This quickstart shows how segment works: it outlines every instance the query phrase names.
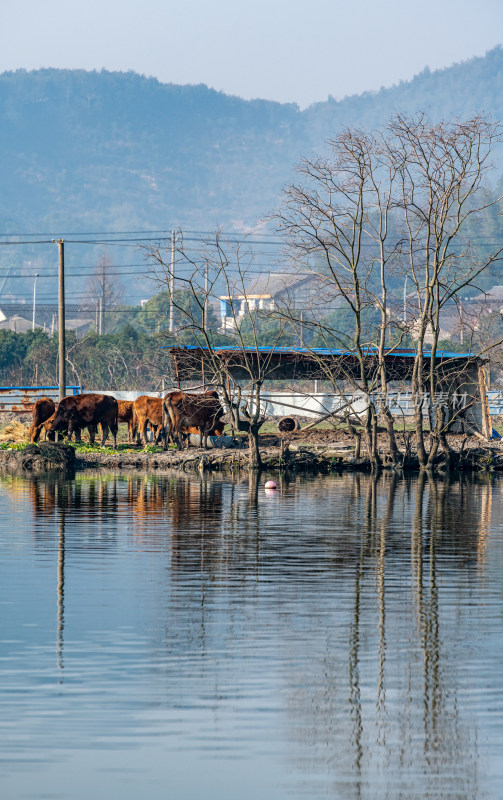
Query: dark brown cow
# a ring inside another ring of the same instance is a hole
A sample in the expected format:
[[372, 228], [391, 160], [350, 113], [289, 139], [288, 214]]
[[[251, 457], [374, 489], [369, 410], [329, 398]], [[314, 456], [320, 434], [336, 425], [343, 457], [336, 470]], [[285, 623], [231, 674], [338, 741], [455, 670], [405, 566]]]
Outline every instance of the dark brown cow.
[[163, 434], [163, 402], [162, 398], [152, 397], [146, 395], [142, 395], [134, 401], [134, 421], [135, 433], [138, 432], [142, 444], [147, 444], [147, 425], [149, 424], [154, 435], [155, 442], [158, 443], [159, 439]]
[[167, 394], [163, 403], [164, 447], [166, 448], [169, 435], [175, 436], [180, 447], [182, 435], [195, 427], [200, 435], [200, 446], [207, 449], [207, 437], [213, 430], [223, 432], [223, 426], [220, 420], [224, 413], [216, 391], [212, 390], [201, 394], [190, 394], [179, 391], [174, 391]]
[[[51, 427], [56, 415], [56, 411], [43, 423], [42, 427], [45, 432], [45, 438], [54, 441], [56, 437], [58, 441], [62, 441], [67, 434], [67, 430], [58, 430], [57, 434], [51, 431]], [[90, 439], [90, 443], [94, 444], [96, 432], [97, 432], [97, 426], [89, 424], [88, 429]], [[81, 443], [81, 431], [79, 427], [74, 430], [76, 442]]]
[[56, 406], [53, 400], [48, 397], [41, 397], [33, 404], [33, 419], [29, 434], [31, 443], [35, 443], [39, 439], [43, 424], [54, 414]]
[[128, 440], [131, 444], [134, 440], [134, 432], [135, 428], [134, 417], [134, 405], [133, 401], [122, 400], [118, 400], [118, 423], [127, 423], [128, 427]]
[[112, 434], [114, 447], [117, 447], [118, 407], [116, 399], [112, 396], [100, 394], [84, 394], [64, 397], [60, 402], [53, 421], [50, 427], [50, 431], [67, 430], [69, 442], [74, 432], [88, 426], [91, 440], [93, 444], [97, 425], [102, 424], [102, 447], [105, 444], [109, 428]]

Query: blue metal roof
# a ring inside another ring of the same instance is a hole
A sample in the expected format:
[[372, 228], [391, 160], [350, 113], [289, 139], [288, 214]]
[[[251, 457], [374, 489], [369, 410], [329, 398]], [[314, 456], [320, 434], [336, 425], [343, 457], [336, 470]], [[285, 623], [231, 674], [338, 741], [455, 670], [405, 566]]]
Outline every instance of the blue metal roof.
[[[252, 353], [261, 352], [284, 354], [310, 354], [326, 356], [356, 355], [355, 351], [351, 350], [323, 348], [285, 347], [272, 347], [267, 346], [249, 347], [244, 347], [237, 345], [231, 345], [229, 346], [216, 346], [212, 348], [214, 352], [227, 352], [231, 351]], [[478, 357], [476, 353], [463, 353], [443, 351], [436, 351], [436, 359], [449, 358], [455, 358], [472, 359]], [[392, 348], [386, 351], [385, 355], [391, 357], [414, 358], [417, 350], [411, 349]], [[190, 345], [165, 345], [160, 348], [163, 349], [209, 350], [208, 346]], [[365, 354], [369, 355], [378, 353], [377, 347], [367, 347], [363, 349]], [[431, 356], [431, 350], [423, 350], [423, 355], [427, 357]]]
[[[0, 387], [0, 390], [14, 390], [33, 391], [52, 390], [59, 391], [59, 387], [56, 385], [39, 385], [35, 386], [4, 386]], [[67, 384], [66, 389], [68, 390], [72, 390], [72, 394], [77, 394], [81, 393], [82, 387], [80, 386], [68, 386]]]

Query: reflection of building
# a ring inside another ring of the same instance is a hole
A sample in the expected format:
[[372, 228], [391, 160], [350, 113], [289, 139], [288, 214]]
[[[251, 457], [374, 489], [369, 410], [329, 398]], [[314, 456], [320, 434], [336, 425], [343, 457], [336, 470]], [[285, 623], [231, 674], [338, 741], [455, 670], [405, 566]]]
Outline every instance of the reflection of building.
[[309, 273], [282, 273], [266, 272], [252, 279], [244, 286], [237, 287], [231, 295], [220, 296], [221, 308], [221, 322], [224, 329], [232, 327], [246, 315], [255, 311], [271, 311], [277, 309], [294, 309], [298, 312], [315, 312], [324, 315], [345, 303], [340, 294], [334, 294], [335, 290], [333, 282], [320, 275]]

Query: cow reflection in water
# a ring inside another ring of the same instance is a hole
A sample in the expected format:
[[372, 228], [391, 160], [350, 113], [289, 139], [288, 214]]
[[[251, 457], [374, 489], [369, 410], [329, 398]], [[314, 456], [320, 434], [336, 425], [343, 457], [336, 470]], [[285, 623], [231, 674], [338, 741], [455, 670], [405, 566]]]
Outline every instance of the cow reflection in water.
[[[143, 546], [159, 548], [161, 535], [168, 542], [174, 567], [183, 565], [185, 569], [196, 560], [199, 566], [204, 551], [208, 550], [210, 558], [214, 549], [218, 550], [218, 544], [212, 545], [216, 533], [221, 530], [223, 507], [222, 483], [195, 477], [185, 477], [167, 478], [144, 476], [128, 477], [128, 504], [135, 522], [133, 529], [134, 536]], [[170, 525], [164, 529], [153, 523], [157, 520], [168, 520]]]
[[[99, 540], [101, 548], [116, 543], [118, 526], [121, 513], [117, 479], [81, 476], [76, 480], [68, 480], [61, 476], [51, 474], [42, 476], [32, 476], [28, 486], [32, 502], [34, 519], [45, 517], [55, 517], [63, 511], [68, 525], [79, 524], [79, 536], [71, 539], [72, 548], [84, 547]], [[40, 542], [40, 533], [36, 526], [35, 535]]]

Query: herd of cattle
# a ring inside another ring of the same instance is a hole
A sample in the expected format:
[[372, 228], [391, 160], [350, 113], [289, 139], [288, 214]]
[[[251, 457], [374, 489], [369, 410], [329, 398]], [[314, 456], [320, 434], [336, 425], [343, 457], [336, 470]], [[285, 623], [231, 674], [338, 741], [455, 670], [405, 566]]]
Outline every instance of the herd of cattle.
[[207, 448], [208, 435], [221, 436], [225, 427], [222, 419], [224, 412], [216, 391], [208, 391], [201, 394], [190, 394], [179, 390], [170, 392], [163, 398], [142, 395], [134, 401], [117, 401], [113, 396], [102, 394], [71, 395], [62, 399], [57, 407], [50, 397], [42, 397], [34, 403], [32, 424], [30, 430], [30, 442], [37, 442], [43, 429], [47, 438], [52, 439], [66, 435], [69, 442], [74, 434], [76, 441], [81, 441], [81, 431], [87, 427], [91, 444], [94, 444], [98, 426], [102, 429], [102, 447], [110, 431], [116, 448], [118, 423], [128, 424], [128, 441], [147, 444], [147, 425], [151, 428], [156, 445], [162, 440], [165, 450], [170, 441], [180, 446], [185, 442], [190, 446], [190, 434], [199, 434], [201, 447]]

